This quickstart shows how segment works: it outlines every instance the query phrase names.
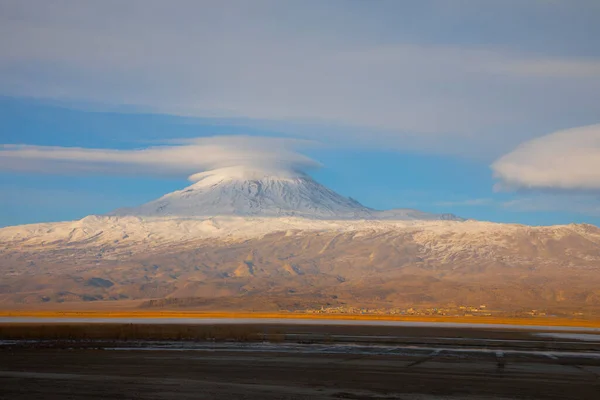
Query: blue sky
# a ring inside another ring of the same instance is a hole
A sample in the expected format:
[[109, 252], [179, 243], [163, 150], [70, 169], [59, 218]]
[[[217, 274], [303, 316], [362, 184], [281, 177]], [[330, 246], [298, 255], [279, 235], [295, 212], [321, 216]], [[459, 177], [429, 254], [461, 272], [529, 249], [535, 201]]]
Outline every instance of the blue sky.
[[[177, 164], [177, 171], [160, 163], [144, 170], [147, 160], [134, 167], [99, 168], [82, 160], [48, 168], [49, 147], [126, 150], [173, 144], [173, 140], [231, 135], [310, 140], [313, 144], [297, 151], [324, 165], [309, 172], [322, 183], [375, 209], [409, 207], [435, 212], [452, 212], [468, 218], [531, 224], [585, 222], [600, 225], [600, 47], [600, 3], [596, 1], [425, 1], [421, 2], [307, 1], [125, 1], [0, 1], [0, 145], [0, 222], [0, 226], [43, 221], [68, 220], [142, 203], [187, 185], [188, 166]], [[16, 149], [5, 145], [36, 146]], [[24, 153], [35, 150], [37, 159]]]

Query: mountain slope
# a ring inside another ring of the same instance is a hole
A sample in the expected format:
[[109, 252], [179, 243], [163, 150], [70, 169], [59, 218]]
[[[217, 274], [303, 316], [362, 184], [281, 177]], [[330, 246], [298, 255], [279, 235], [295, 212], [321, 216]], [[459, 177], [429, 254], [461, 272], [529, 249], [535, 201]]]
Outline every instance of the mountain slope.
[[[600, 313], [600, 229], [587, 225], [533, 227], [472, 221], [336, 221], [289, 218], [269, 218], [227, 217], [205, 219], [89, 217], [76, 226], [44, 224], [30, 227], [31, 238], [14, 235], [11, 241], [6, 233], [12, 229], [0, 229], [0, 303], [67, 302], [71, 301], [168, 299], [166, 304], [177, 305], [177, 297], [209, 309], [300, 309], [332, 306], [394, 308], [487, 305], [490, 309], [504, 311], [540, 309], [560, 313], [584, 312]], [[130, 234], [118, 236], [121, 228]], [[198, 223], [211, 224], [199, 229]], [[174, 237], [166, 232], [180, 232]]]
[[352, 199], [346, 198], [318, 183], [305, 174], [288, 171], [277, 171], [253, 168], [233, 167], [214, 170], [195, 175], [196, 183], [182, 190], [171, 193], [141, 206], [133, 208], [116, 210], [108, 215], [123, 216], [157, 216], [198, 217], [232, 215], [241, 216], [262, 216], [275, 217], [290, 216], [321, 219], [387, 219], [410, 220], [434, 220], [439, 219], [460, 220], [452, 214], [432, 214], [406, 209], [379, 211], [366, 207]]
[[211, 309], [301, 309], [328, 306], [394, 308], [487, 305], [501, 311], [542, 309], [565, 313], [582, 312], [600, 316], [600, 229], [589, 224], [542, 227], [460, 220], [452, 215], [436, 215], [413, 210], [375, 211], [328, 189], [303, 174], [243, 168], [232, 168], [198, 174], [193, 185], [136, 208], [119, 210], [108, 216], [88, 216], [78, 221], [24, 225], [0, 229], [0, 304], [111, 300], [157, 300], [152, 304], [190, 304]]

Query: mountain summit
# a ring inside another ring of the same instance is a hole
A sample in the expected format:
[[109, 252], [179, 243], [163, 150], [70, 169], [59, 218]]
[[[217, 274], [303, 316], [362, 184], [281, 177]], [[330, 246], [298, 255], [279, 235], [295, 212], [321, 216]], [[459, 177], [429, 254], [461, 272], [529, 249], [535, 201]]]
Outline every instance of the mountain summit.
[[290, 216], [319, 219], [387, 219], [410, 220], [462, 220], [451, 214], [432, 214], [410, 209], [399, 209], [384, 211], [378, 211], [365, 206], [350, 198], [346, 198], [318, 183], [304, 173], [293, 171], [264, 168], [228, 167], [213, 170], [193, 175], [191, 179], [197, 181], [187, 188], [167, 194], [158, 199], [137, 207], [119, 209], [109, 214], [120, 216], [161, 216], [184, 217], [219, 216], [227, 215], [275, 217]]

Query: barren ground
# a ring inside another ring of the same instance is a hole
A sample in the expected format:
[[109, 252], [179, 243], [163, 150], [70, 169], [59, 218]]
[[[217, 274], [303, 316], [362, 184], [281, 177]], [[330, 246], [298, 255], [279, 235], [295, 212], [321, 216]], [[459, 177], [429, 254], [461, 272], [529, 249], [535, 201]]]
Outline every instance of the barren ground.
[[[285, 336], [276, 342], [187, 341], [179, 342], [118, 341], [110, 340], [103, 343], [78, 341], [14, 342], [0, 346], [0, 399], [86, 399], [90, 398], [135, 399], [415, 399], [597, 399], [600, 392], [600, 340], [586, 341], [540, 337], [531, 332], [493, 329], [441, 328], [270, 326], [259, 328], [267, 333], [276, 331]], [[388, 337], [383, 343], [374, 339]]]

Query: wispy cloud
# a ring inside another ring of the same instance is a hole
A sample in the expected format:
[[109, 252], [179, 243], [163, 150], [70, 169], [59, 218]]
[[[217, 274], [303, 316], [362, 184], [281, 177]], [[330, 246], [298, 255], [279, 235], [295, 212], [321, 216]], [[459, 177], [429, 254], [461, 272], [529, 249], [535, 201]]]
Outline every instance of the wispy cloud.
[[[185, 1], [57, 1], [9, 1], [0, 5], [0, 94], [135, 106], [148, 111], [206, 117], [232, 117], [268, 121], [286, 131], [289, 125], [310, 122], [321, 126], [312, 133], [322, 140], [397, 149], [416, 148], [447, 152], [479, 153], [513, 145], [548, 129], [572, 124], [573, 108], [581, 120], [589, 121], [597, 117], [597, 106], [600, 102], [599, 53], [595, 39], [599, 34], [597, 1], [581, 1], [575, 6], [549, 2], [495, 1], [460, 1], [460, 7], [445, 1], [401, 2], [346, 2], [221, 1], [209, 2]], [[321, 128], [332, 125], [356, 129], [357, 134]]]
[[540, 194], [538, 195], [524, 197], [505, 202], [501, 205], [506, 209], [518, 212], [569, 212], [591, 216], [600, 216], [600, 200], [598, 197], [586, 195], [578, 195]]
[[537, 78], [600, 78], [600, 60], [596, 59], [592, 59], [588, 60], [584, 59], [577, 60], [561, 59], [545, 59], [516, 59], [511, 62], [501, 64], [496, 67], [497, 71], [501, 71], [513, 74]]
[[0, 170], [21, 171], [48, 173], [86, 173], [170, 175], [178, 176], [189, 175], [211, 169], [238, 166], [246, 166], [291, 171], [297, 171], [320, 167], [319, 163], [299, 153], [297, 149], [315, 144], [307, 141], [279, 138], [240, 136], [221, 136], [179, 141], [179, 145], [160, 146], [134, 150], [94, 149], [70, 147], [36, 146], [26, 145], [1, 145], [0, 150]]
[[491, 205], [495, 204], [493, 199], [489, 198], [478, 198], [474, 199], [469, 199], [454, 201], [447, 201], [439, 202], [435, 203], [436, 206], [447, 207], [463, 207], [484, 206]]

